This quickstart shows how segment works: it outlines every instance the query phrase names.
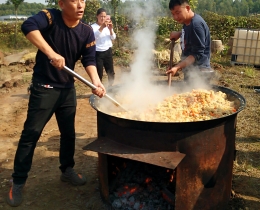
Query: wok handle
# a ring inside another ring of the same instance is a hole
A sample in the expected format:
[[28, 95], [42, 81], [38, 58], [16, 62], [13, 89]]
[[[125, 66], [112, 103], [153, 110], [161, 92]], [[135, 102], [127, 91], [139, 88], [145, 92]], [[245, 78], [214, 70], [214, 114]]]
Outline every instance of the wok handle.
[[[66, 66], [65, 65], [63, 69], [68, 73], [82, 82], [91, 88], [95, 90], [96, 89], [98, 88], [93, 84], [75, 72]], [[103, 95], [115, 104], [113, 105], [115, 105], [122, 108], [122, 109], [126, 111], [126, 109], [121, 106], [123, 105], [121, 105], [115, 100], [107, 94]]]

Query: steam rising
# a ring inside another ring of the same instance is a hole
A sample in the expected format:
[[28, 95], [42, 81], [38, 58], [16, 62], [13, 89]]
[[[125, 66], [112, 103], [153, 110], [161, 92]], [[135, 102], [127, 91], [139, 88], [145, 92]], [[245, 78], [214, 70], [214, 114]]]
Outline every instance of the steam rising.
[[[177, 92], [177, 88], [171, 88], [167, 87], [167, 75], [165, 78], [165, 85], [155, 85], [155, 83], [151, 81], [152, 71], [154, 60], [154, 56], [152, 52], [155, 43], [157, 26], [156, 21], [156, 12], [161, 7], [157, 1], [150, 1], [146, 3], [143, 8], [139, 7], [133, 8], [127, 13], [132, 16], [128, 17], [138, 23], [138, 27], [135, 28], [131, 38], [131, 42], [135, 49], [132, 62], [130, 66], [130, 73], [121, 77], [120, 80], [120, 87], [117, 93], [114, 97], [119, 103], [123, 104], [126, 109], [132, 111], [141, 112], [148, 108], [151, 105], [156, 104], [163, 100], [164, 98]], [[113, 110], [113, 105], [104, 103], [108, 100], [101, 99], [102, 103], [102, 107], [99, 108], [106, 112], [110, 113], [117, 110]], [[195, 87], [207, 87], [203, 84], [202, 80], [197, 77], [195, 71], [192, 71], [192, 75], [197, 83], [192, 86]], [[182, 91], [189, 91], [192, 88], [185, 87], [185, 90], [182, 87]], [[140, 27], [141, 20], [145, 20], [144, 24]]]

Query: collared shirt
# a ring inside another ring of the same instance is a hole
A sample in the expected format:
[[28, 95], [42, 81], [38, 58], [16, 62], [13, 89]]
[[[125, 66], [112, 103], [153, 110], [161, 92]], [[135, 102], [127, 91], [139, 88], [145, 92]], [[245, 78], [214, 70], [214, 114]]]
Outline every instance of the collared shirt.
[[96, 23], [95, 23], [90, 26], [93, 28], [93, 29], [96, 41], [96, 51], [98, 51], [102, 52], [107, 50], [111, 47], [113, 46], [112, 41], [113, 40], [115, 40], [116, 36], [116, 35], [113, 30], [112, 32], [114, 33], [111, 35], [110, 36], [110, 32], [108, 28], [106, 26], [102, 31], [101, 33], [99, 30], [100, 26]]

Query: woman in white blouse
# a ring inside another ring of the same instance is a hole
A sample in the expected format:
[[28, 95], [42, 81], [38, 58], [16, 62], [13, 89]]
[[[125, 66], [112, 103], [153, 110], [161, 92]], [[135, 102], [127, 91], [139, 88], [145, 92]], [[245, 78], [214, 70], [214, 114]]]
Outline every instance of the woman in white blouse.
[[112, 40], [115, 40], [116, 36], [116, 35], [113, 30], [113, 24], [111, 20], [109, 15], [106, 14], [106, 10], [102, 8], [101, 8], [97, 10], [97, 22], [91, 25], [93, 29], [95, 35], [96, 43], [96, 62], [98, 74], [100, 78], [100, 80], [102, 80], [103, 74], [103, 66], [108, 76], [108, 83], [110, 87], [113, 84], [115, 75], [113, 63], [112, 52]]

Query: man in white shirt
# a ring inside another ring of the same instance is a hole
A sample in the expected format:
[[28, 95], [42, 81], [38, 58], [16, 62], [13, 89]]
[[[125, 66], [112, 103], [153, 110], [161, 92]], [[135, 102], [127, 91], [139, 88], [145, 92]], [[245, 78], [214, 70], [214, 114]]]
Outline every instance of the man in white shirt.
[[115, 40], [116, 36], [116, 35], [113, 30], [113, 24], [111, 20], [109, 15], [106, 14], [106, 10], [102, 8], [101, 8], [97, 10], [97, 22], [91, 25], [93, 29], [96, 41], [96, 62], [98, 74], [100, 78], [101, 82], [102, 81], [103, 73], [103, 66], [108, 76], [108, 83], [111, 87], [114, 81], [115, 74], [114, 70], [112, 52], [112, 47], [113, 45], [112, 40]]

